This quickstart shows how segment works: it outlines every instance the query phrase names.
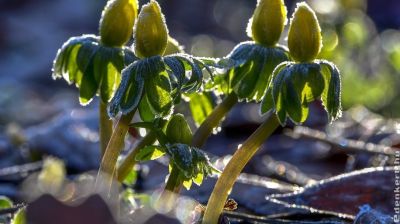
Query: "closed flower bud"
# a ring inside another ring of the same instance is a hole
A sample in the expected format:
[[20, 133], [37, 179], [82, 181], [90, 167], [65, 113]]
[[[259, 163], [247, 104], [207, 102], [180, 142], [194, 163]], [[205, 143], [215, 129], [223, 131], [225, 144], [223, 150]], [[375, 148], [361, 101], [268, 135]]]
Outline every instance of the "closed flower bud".
[[138, 20], [135, 26], [134, 33], [135, 31], [135, 52], [138, 57], [144, 58], [158, 55], [162, 55], [165, 51], [167, 45], [168, 39], [168, 31], [165, 22], [164, 16], [161, 11], [159, 4], [155, 1], [151, 0], [149, 3], [143, 6], [139, 14]]
[[253, 38], [254, 41], [258, 43], [268, 47], [273, 46], [278, 42], [282, 33], [287, 20], [286, 18], [287, 14], [287, 11], [283, 0], [259, 0], [257, 6], [255, 10], [252, 18], [249, 22], [247, 31], [249, 36]]
[[137, 0], [109, 0], [105, 8], [102, 13], [102, 16], [100, 22], [100, 32], [101, 42], [105, 45], [111, 47], [118, 47], [122, 46], [128, 42], [131, 37], [135, 20], [137, 16], [138, 6]]
[[290, 23], [288, 38], [288, 45], [290, 53], [294, 60], [301, 62], [308, 62], [314, 60], [318, 55], [322, 46], [322, 41], [321, 30], [316, 16], [314, 12], [306, 3], [303, 2], [298, 4]]
[[191, 130], [184, 117], [182, 114], [174, 114], [170, 120], [167, 126], [166, 131], [166, 135], [171, 143], [178, 143], [187, 144], [187, 145], [191, 144], [192, 138], [192, 134]]

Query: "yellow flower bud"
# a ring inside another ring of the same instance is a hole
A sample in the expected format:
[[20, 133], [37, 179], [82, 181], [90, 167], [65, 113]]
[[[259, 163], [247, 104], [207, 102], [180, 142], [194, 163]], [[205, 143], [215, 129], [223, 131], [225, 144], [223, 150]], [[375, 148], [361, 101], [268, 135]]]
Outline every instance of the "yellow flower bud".
[[165, 51], [167, 45], [168, 39], [168, 32], [164, 17], [161, 11], [159, 4], [155, 1], [151, 0], [149, 3], [143, 6], [139, 14], [138, 20], [135, 26], [134, 33], [135, 31], [135, 52], [137, 56], [142, 58], [154, 56], [158, 55], [162, 55]]
[[283, 0], [259, 0], [258, 2], [252, 18], [249, 22], [247, 31], [249, 36], [256, 42], [265, 46], [274, 46], [279, 40], [287, 21], [286, 17], [287, 15], [287, 11]]
[[304, 2], [298, 4], [290, 23], [288, 38], [288, 45], [292, 58], [297, 61], [302, 62], [308, 62], [314, 60], [318, 55], [322, 46], [322, 41], [321, 30], [316, 16], [313, 10]]
[[107, 4], [102, 13], [102, 16], [100, 22], [100, 31], [101, 42], [105, 45], [111, 47], [118, 47], [122, 46], [128, 42], [131, 37], [135, 20], [137, 16], [138, 8], [138, 4], [137, 0], [109, 0]]

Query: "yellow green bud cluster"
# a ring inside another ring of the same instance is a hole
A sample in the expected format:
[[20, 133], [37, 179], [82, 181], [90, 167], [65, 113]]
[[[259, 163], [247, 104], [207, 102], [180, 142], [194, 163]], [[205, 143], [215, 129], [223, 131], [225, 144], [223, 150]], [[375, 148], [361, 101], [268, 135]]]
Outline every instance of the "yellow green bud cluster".
[[137, 0], [110, 0], [107, 4], [102, 13], [99, 30], [101, 39], [101, 43], [107, 46], [112, 47], [120, 47], [127, 43], [131, 37], [135, 20], [137, 16], [138, 10], [138, 4]]

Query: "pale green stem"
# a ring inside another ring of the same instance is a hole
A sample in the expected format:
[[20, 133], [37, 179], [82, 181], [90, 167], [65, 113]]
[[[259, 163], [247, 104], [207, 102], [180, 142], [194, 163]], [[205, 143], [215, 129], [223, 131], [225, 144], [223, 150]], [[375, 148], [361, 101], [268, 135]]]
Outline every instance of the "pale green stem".
[[125, 158], [124, 160], [118, 168], [117, 173], [117, 177], [119, 182], [122, 182], [126, 177], [129, 173], [136, 163], [136, 156], [140, 151], [140, 150], [148, 145], [151, 145], [156, 139], [156, 134], [152, 131], [150, 131], [147, 135], [142, 138], [137, 144], [128, 154]]
[[109, 141], [112, 134], [112, 120], [108, 117], [107, 110], [107, 104], [102, 102], [100, 99], [99, 108], [99, 137], [101, 153], [101, 157], [100, 158], [102, 159], [107, 147]]
[[268, 118], [257, 129], [242, 145], [234, 154], [233, 156], [218, 179], [213, 191], [208, 202], [205, 213], [203, 219], [203, 224], [213, 224], [218, 223], [219, 218], [222, 212], [229, 193], [231, 190], [236, 180], [245, 166], [248, 162], [254, 155], [262, 144], [273, 132], [279, 125], [279, 122], [275, 114], [270, 114]]
[[108, 144], [104, 155], [101, 162], [98, 174], [96, 180], [96, 189], [106, 189], [110, 190], [112, 185], [115, 173], [117, 160], [120, 154], [123, 149], [124, 145], [125, 136], [129, 129], [129, 126], [135, 111], [133, 111], [126, 115], [121, 115], [116, 125], [112, 135]]

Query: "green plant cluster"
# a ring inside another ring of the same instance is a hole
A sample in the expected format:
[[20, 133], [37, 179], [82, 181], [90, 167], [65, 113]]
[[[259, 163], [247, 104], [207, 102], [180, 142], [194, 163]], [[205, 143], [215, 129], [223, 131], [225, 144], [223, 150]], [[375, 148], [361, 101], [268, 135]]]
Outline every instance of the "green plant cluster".
[[[111, 136], [104, 135], [104, 140], [108, 143], [101, 161], [96, 186], [109, 186], [116, 180], [123, 181], [136, 162], [152, 160], [168, 154], [170, 173], [164, 191], [178, 193], [183, 184], [188, 190], [193, 182], [200, 185], [205, 177], [219, 171], [213, 167], [207, 155], [201, 149], [208, 137], [234, 105], [241, 100], [261, 102], [260, 111], [269, 114], [266, 120], [237, 151], [225, 169], [218, 181], [205, 213], [204, 223], [214, 223], [233, 184], [242, 169], [258, 148], [279, 124], [285, 125], [288, 118], [299, 125], [307, 119], [309, 103], [321, 99], [331, 122], [341, 115], [341, 81], [339, 71], [333, 63], [317, 58], [321, 49], [322, 36], [320, 27], [315, 13], [306, 3], [299, 3], [291, 20], [288, 35], [288, 47], [278, 44], [286, 24], [287, 12], [283, 0], [259, 0], [253, 16], [250, 20], [247, 32], [253, 40], [240, 43], [225, 58], [204, 58], [177, 52], [166, 52], [166, 49], [182, 49], [171, 41], [161, 8], [157, 2], [153, 0], [142, 6], [137, 18], [135, 9], [139, 8], [136, 1], [128, 0], [110, 0], [103, 12], [100, 24], [100, 37], [89, 35], [73, 38], [62, 47], [54, 61], [53, 78], [63, 78], [69, 83], [75, 83], [80, 91], [80, 102], [87, 105], [97, 92], [103, 103], [107, 103], [109, 117], [116, 122]], [[124, 145], [125, 135], [131, 127], [147, 129], [147, 133], [126, 156], [121, 165], [116, 164]], [[186, 118], [176, 112], [174, 106], [182, 103], [182, 99], [188, 99], [193, 118], [199, 126], [193, 134]], [[222, 94], [227, 95], [222, 102], [215, 104], [213, 97]], [[138, 111], [141, 121], [131, 124], [133, 116]], [[129, 40], [133, 32], [134, 40], [132, 46], [124, 46]]]

